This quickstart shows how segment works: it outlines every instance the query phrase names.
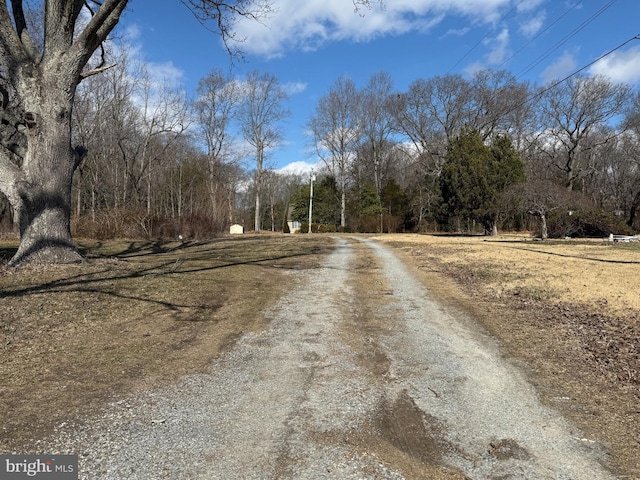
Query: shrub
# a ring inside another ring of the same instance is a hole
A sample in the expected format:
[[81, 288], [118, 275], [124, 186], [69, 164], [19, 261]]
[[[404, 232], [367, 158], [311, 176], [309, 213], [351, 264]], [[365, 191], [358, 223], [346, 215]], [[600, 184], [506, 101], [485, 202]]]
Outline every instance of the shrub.
[[588, 211], [564, 212], [562, 213], [554, 212], [549, 215], [548, 222], [548, 228], [549, 236], [557, 238], [568, 237], [577, 238], [600, 237], [607, 237], [611, 234], [631, 235], [635, 232], [619, 217], [610, 212], [602, 210], [586, 210]]
[[212, 238], [217, 236], [226, 229], [226, 225], [221, 221], [203, 214], [193, 214], [180, 217], [164, 217], [148, 214], [143, 210], [111, 209], [98, 212], [95, 221], [88, 215], [72, 217], [72, 224], [73, 234], [78, 237], [92, 238], [102, 240], [118, 238], [149, 239], [161, 238], [166, 239], [174, 239], [181, 235], [185, 238], [195, 239]]
[[362, 233], [378, 233], [380, 229], [380, 214], [372, 214], [370, 215], [362, 215], [359, 220], [358, 231]]
[[334, 233], [336, 232], [336, 228], [334, 224], [319, 224], [317, 227], [317, 232], [320, 233]]
[[403, 224], [403, 220], [396, 216], [388, 213], [383, 214], [382, 222], [383, 230], [388, 233], [396, 233], [402, 231]]

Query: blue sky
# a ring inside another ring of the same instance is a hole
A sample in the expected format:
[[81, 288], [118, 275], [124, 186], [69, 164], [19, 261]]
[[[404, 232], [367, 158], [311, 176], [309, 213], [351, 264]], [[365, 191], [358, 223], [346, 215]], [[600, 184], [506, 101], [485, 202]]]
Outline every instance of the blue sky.
[[[291, 92], [288, 107], [292, 114], [284, 125], [285, 144], [271, 154], [270, 165], [274, 168], [315, 163], [304, 128], [319, 99], [340, 76], [350, 76], [360, 88], [377, 72], [386, 71], [391, 75], [398, 91], [405, 90], [413, 80], [452, 73], [469, 76], [481, 68], [506, 69], [524, 80], [542, 84], [570, 74], [640, 33], [640, 2], [636, 0], [385, 0], [383, 9], [377, 3], [356, 15], [352, 0], [274, 0], [275, 13], [262, 24], [242, 19], [236, 26], [239, 35], [247, 39], [241, 44], [246, 60], [231, 62], [218, 37], [199, 24], [180, 0], [132, 0], [118, 30], [135, 48], [136, 55], [157, 72], [172, 78], [188, 91], [193, 91], [199, 80], [215, 68], [227, 70], [241, 79], [250, 71], [269, 72]], [[623, 81], [636, 86], [640, 85], [640, 40], [634, 40], [583, 72], [587, 74], [605, 74], [615, 81]]]

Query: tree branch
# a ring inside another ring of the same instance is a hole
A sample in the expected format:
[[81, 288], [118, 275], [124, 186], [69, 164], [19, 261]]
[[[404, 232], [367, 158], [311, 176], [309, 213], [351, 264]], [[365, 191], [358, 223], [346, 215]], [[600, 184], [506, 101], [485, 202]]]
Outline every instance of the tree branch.
[[4, 66], [10, 69], [15, 65], [20, 62], [26, 53], [14, 28], [5, 0], [0, 3], [0, 63]]
[[115, 63], [113, 64], [104, 66], [83, 72], [82, 72], [80, 76], [82, 80], [89, 77], [103, 72], [116, 66], [117, 64]]
[[128, 4], [128, 0], [104, 0], [96, 11], [89, 9], [93, 14], [88, 24], [75, 40], [69, 52], [71, 58], [77, 58], [77, 62], [76, 69], [80, 78], [87, 78], [80, 73], [95, 51], [106, 39], [119, 22], [120, 16]]
[[74, 30], [75, 25], [83, 5], [83, 0], [46, 0], [44, 3], [44, 38], [45, 42], [44, 57], [48, 56], [57, 57], [58, 53], [66, 51], [73, 42]]
[[360, 11], [364, 8], [368, 10], [371, 10], [373, 6], [373, 3], [379, 3], [381, 7], [384, 7], [384, 0], [353, 0], [354, 11], [362, 16], [365, 16]]
[[[208, 0], [180, 0], [192, 12], [195, 17], [204, 27], [213, 32], [221, 35], [223, 43], [228, 53], [232, 56], [242, 56], [242, 50], [232, 46], [232, 42], [241, 43], [246, 39], [238, 37], [233, 27], [239, 17], [245, 17], [260, 22], [274, 12], [271, 0], [234, 0], [230, 1]], [[215, 28], [211, 28], [207, 25], [211, 20], [216, 24]]]
[[33, 60], [37, 60], [40, 55], [37, 48], [30, 35], [27, 28], [27, 24], [21, 0], [16, 0], [11, 2], [12, 4], [12, 10], [17, 33], [26, 51]]

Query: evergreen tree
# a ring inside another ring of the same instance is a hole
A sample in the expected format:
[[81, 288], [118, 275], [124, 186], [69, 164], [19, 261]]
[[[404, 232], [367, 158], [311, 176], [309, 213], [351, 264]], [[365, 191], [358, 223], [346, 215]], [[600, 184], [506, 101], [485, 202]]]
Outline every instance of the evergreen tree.
[[497, 235], [497, 220], [499, 212], [498, 201], [502, 192], [511, 185], [524, 181], [524, 165], [508, 137], [496, 136], [490, 146], [484, 143], [478, 130], [465, 129], [452, 140], [448, 147], [440, 181], [444, 209], [450, 217], [469, 218], [482, 222], [486, 234]]
[[[313, 214], [313, 223], [328, 225], [338, 225], [340, 222], [340, 212], [339, 191], [334, 177], [327, 176], [314, 183]], [[291, 201], [291, 207], [292, 211], [291, 216], [292, 220], [303, 222], [307, 222], [309, 213], [310, 184], [300, 186], [292, 196]]]
[[383, 187], [381, 194], [381, 202], [384, 213], [383, 227], [385, 231], [389, 232], [394, 231], [400, 231], [400, 227], [406, 226], [409, 215], [409, 203], [408, 196], [402, 188], [396, 181], [392, 179]]

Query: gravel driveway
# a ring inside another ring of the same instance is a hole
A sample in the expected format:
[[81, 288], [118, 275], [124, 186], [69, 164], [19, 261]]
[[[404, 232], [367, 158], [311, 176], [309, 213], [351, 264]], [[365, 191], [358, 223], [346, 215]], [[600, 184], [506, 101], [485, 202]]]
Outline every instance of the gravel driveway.
[[103, 415], [75, 428], [62, 426], [42, 450], [79, 454], [81, 479], [273, 479], [277, 478], [392, 479], [412, 478], [473, 479], [615, 479], [604, 466], [607, 454], [594, 439], [589, 439], [552, 410], [542, 405], [522, 372], [502, 358], [498, 346], [469, 319], [432, 301], [428, 290], [390, 250], [372, 241], [342, 238], [321, 268], [290, 273], [291, 289], [266, 316], [271, 320], [263, 332], [246, 335], [212, 364], [209, 373], [186, 377], [180, 384], [116, 402]]

